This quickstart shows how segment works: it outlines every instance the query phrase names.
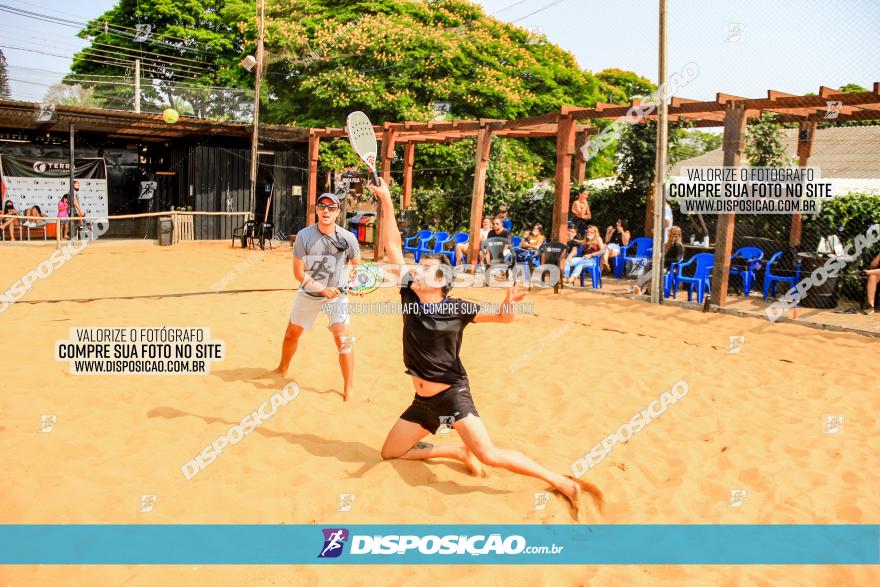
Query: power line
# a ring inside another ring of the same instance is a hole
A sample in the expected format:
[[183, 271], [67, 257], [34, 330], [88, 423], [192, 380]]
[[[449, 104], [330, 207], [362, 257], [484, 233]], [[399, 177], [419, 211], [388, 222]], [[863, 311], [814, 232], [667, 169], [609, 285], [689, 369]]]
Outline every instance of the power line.
[[512, 24], [521, 21], [541, 12], [542, 12], [560, 4], [566, 0], [554, 0], [546, 5], [524, 16], [509, 22]]
[[[70, 20], [9, 6], [4, 4], [0, 4], [0, 11], [53, 24], [89, 31], [97, 27], [100, 31], [100, 24]], [[168, 39], [176, 40], [178, 44], [172, 43], [159, 39], [154, 35], [148, 34], [147, 42], [168, 46], [179, 51], [199, 52], [208, 55], [214, 55], [214, 52], [189, 47], [190, 43], [198, 43], [191, 39], [185, 39], [164, 35]], [[144, 34], [141, 30], [120, 25], [112, 25], [104, 20], [104, 33], [112, 34], [138, 42], [138, 37]]]

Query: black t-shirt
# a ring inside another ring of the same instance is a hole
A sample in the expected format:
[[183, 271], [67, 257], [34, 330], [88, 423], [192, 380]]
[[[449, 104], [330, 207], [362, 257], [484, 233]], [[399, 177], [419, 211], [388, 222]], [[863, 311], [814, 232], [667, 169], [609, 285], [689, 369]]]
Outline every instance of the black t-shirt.
[[577, 240], [572, 239], [567, 242], [566, 246], [568, 253], [568, 257], [575, 255], [579, 251], [580, 244]]
[[407, 374], [414, 375], [426, 381], [454, 384], [467, 380], [467, 374], [460, 360], [459, 354], [461, 347], [464, 328], [474, 320], [478, 313], [479, 305], [456, 298], [447, 297], [441, 302], [425, 304], [421, 303], [416, 293], [410, 288], [411, 278], [405, 277], [400, 292], [403, 311], [403, 356]]
[[616, 244], [620, 246], [623, 246], [622, 232], [615, 229], [612, 233], [611, 239], [609, 240], [609, 244]]
[[494, 229], [489, 231], [489, 232], [486, 238], [500, 238], [511, 239], [512, 234], [509, 230], [503, 229], [499, 232], [496, 233]]

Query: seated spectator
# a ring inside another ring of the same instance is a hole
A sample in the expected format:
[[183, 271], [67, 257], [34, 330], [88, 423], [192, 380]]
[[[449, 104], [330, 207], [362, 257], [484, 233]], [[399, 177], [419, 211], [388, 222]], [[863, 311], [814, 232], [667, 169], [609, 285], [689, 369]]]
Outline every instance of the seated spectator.
[[880, 253], [870, 262], [870, 268], [865, 272], [867, 279], [867, 305], [863, 312], [866, 315], [870, 315], [874, 313], [874, 303], [876, 298], [877, 286], [880, 281]]
[[569, 274], [565, 276], [568, 277], [570, 285], [574, 285], [585, 267], [594, 261], [597, 257], [601, 258], [605, 255], [606, 249], [604, 244], [599, 234], [598, 228], [594, 225], [589, 225], [586, 231], [586, 235], [581, 256], [577, 261], [571, 264]]
[[19, 220], [13, 217], [20, 215], [15, 209], [12, 200], [7, 200], [4, 206], [2, 214], [0, 214], [0, 235], [5, 235], [7, 227], [9, 234], [10, 241], [15, 241], [15, 230], [19, 224]]
[[[491, 229], [491, 220], [487, 217], [482, 219], [482, 226], [479, 232], [479, 236], [474, 244], [476, 250], [479, 250], [480, 244], [487, 236]], [[470, 243], [460, 243], [455, 245], [455, 252], [456, 264], [459, 266], [467, 253]]]
[[566, 254], [566, 262], [564, 267], [565, 275], [570, 274], [572, 264], [581, 259], [578, 255], [581, 246], [585, 244], [585, 241], [579, 240], [577, 238], [577, 230], [573, 222], [569, 221], [567, 228], [567, 236], [566, 245], [567, 249]]
[[501, 217], [502, 221], [503, 228], [511, 232], [513, 227], [512, 220], [508, 216], [508, 210], [507, 206], [502, 205], [499, 209], [498, 216]]
[[[672, 226], [669, 231], [668, 238], [664, 248], [664, 265], [667, 269], [672, 263], [680, 261], [683, 257], [684, 251], [681, 228], [677, 226]], [[644, 270], [637, 280], [637, 284], [626, 289], [627, 293], [638, 295], [650, 293], [650, 283], [652, 272], [652, 261], [650, 258], [646, 263]]]
[[24, 215], [34, 220], [27, 220], [23, 222], [24, 225], [31, 228], [43, 227], [47, 223], [43, 219], [48, 217], [41, 210], [39, 206], [36, 205], [26, 209]]
[[[486, 239], [493, 238], [504, 238], [510, 240], [512, 239], [512, 233], [503, 227], [503, 220], [499, 214], [492, 221], [492, 229], [487, 234]], [[505, 245], [504, 252], [504, 256], [505, 260], [508, 260], [512, 254], [509, 246]], [[484, 258], [482, 250], [480, 252], [481, 262], [485, 265], [488, 260]]]
[[537, 251], [546, 240], [541, 224], [535, 224], [531, 231], [527, 231], [525, 236], [519, 247], [520, 250], [516, 251], [517, 257], [517, 261], [526, 262], [531, 256], [530, 251]]
[[610, 270], [610, 259], [619, 256], [621, 247], [628, 245], [630, 241], [631, 234], [628, 228], [628, 222], [624, 219], [618, 218], [614, 226], [610, 226], [606, 229], [605, 244], [606, 242], [607, 253], [603, 260], [603, 265]]

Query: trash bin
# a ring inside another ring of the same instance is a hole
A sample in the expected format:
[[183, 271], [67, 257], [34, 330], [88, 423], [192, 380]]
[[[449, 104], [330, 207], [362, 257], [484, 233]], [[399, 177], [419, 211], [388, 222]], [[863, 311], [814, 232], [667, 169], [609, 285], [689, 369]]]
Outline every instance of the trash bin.
[[168, 246], [172, 244], [173, 228], [172, 218], [169, 216], [160, 216], [158, 222], [158, 238], [160, 246]]
[[358, 229], [357, 234], [357, 240], [361, 243], [366, 243], [366, 224], [369, 216], [365, 214], [361, 214], [359, 221]]
[[369, 216], [366, 218], [365, 229], [365, 241], [367, 244], [371, 244], [375, 243], [375, 230], [376, 216]]
[[[837, 289], [838, 275], [829, 276], [823, 284], [813, 283], [799, 303], [802, 307], [822, 309], [832, 309], [837, 307]], [[801, 280], [806, 279], [818, 268], [823, 266], [831, 256], [829, 255], [805, 252], [797, 254], [800, 262], [800, 274]]]

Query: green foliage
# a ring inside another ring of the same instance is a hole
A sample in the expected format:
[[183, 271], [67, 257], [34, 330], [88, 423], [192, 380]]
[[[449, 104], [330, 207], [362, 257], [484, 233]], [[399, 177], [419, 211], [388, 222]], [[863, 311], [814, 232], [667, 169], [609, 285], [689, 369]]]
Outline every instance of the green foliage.
[[746, 145], [745, 152], [750, 165], [758, 167], [783, 167], [788, 162], [785, 147], [782, 141], [782, 126], [776, 122], [776, 115], [768, 112], [762, 112], [760, 119], [755, 123], [748, 126], [746, 133]]
[[[880, 222], [880, 195], [857, 193], [851, 193], [822, 204], [822, 210], [817, 214], [804, 216], [802, 235], [802, 245], [807, 250], [815, 250], [821, 238], [831, 235], [838, 235], [843, 244], [853, 241], [858, 234], [865, 234], [869, 226]], [[857, 275], [858, 271], [867, 267], [870, 262], [880, 251], [876, 244], [873, 248], [863, 251], [859, 260], [848, 264], [841, 274], [842, 283], [839, 290], [848, 298], [859, 301], [864, 300], [866, 293], [866, 282]]]
[[[448, 117], [512, 119], [558, 111], [562, 105], [590, 106], [609, 97], [624, 102], [655, 89], [649, 81], [628, 71], [609, 69], [596, 76], [579, 68], [573, 55], [519, 27], [491, 18], [478, 4], [465, 0], [407, 1], [383, 0], [274, 0], [266, 6], [266, 55], [261, 100], [261, 122], [311, 127], [341, 126], [351, 110], [364, 110], [374, 123], [433, 120], [436, 102], [450, 103]], [[97, 43], [111, 43], [134, 49], [140, 45], [103, 29], [103, 23], [134, 28], [137, 23], [152, 24], [154, 37], [144, 49], [173, 57], [193, 59], [213, 72], [185, 82], [196, 84], [252, 88], [254, 75], [238, 66], [239, 60], [256, 51], [257, 23], [253, 0], [119, 0], [115, 7], [90, 23], [80, 36], [94, 38], [92, 48], [77, 55], [72, 70], [79, 74], [120, 75], [126, 68], [87, 61]], [[419, 222], [453, 229], [465, 227], [473, 182], [474, 140], [448, 145], [419, 145], [416, 149], [413, 199]], [[543, 215], [545, 206], [529, 191], [539, 178], [552, 174], [555, 164], [555, 142], [547, 139], [494, 140], [487, 178], [486, 211], [494, 212], [502, 200], [521, 212], [516, 222]], [[184, 76], [181, 69], [145, 65], [144, 77], [160, 79], [150, 99], [171, 104], [191, 101], [179, 89]], [[321, 169], [339, 169], [357, 162], [345, 141], [321, 141]], [[614, 168], [613, 144], [587, 164], [589, 177], [609, 175]], [[102, 92], [106, 98], [121, 104], [132, 101], [130, 87]], [[223, 118], [230, 110], [218, 100], [222, 104], [214, 111], [193, 113]], [[177, 39], [187, 39], [203, 53], [193, 53]], [[399, 180], [400, 160], [394, 167]]]
[[8, 75], [8, 67], [6, 59], [2, 49], [0, 49], [0, 99], [7, 100], [11, 98], [11, 94]]
[[715, 150], [721, 146], [722, 139], [721, 135], [690, 129], [686, 131], [682, 130], [680, 141], [675, 146], [671, 146], [668, 155], [669, 164], [674, 165], [680, 161], [698, 156], [709, 151]]
[[611, 67], [596, 74], [599, 84], [600, 101], [618, 104], [629, 104], [634, 97], [646, 97], [652, 94], [656, 89], [656, 85], [649, 80], [632, 72]]

